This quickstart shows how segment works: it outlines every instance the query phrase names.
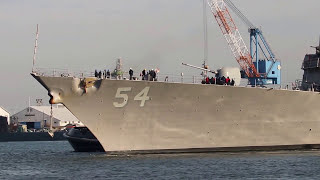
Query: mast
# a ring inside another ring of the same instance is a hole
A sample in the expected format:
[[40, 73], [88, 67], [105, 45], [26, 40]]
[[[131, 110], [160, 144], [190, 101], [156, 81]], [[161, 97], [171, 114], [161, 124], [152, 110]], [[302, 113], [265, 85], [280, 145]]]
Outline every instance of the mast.
[[[207, 4], [206, 0], [203, 0], [203, 33], [204, 39], [203, 43], [204, 43], [203, 65], [203, 69], [208, 69], [208, 38], [207, 21]], [[203, 70], [202, 73], [203, 78], [206, 78], [207, 76], [207, 72], [209, 71]]]
[[32, 72], [34, 72], [34, 68], [35, 64], [36, 56], [38, 44], [38, 42], [37, 44], [39, 32], [38, 23], [37, 25], [37, 29], [36, 34], [35, 45], [34, 50], [33, 61]]
[[203, 31], [204, 39], [204, 63], [205, 65], [208, 64], [208, 37], [207, 22], [207, 13], [206, 9], [207, 5], [205, 4], [207, 4], [206, 0], [203, 0], [203, 29], [204, 33]]

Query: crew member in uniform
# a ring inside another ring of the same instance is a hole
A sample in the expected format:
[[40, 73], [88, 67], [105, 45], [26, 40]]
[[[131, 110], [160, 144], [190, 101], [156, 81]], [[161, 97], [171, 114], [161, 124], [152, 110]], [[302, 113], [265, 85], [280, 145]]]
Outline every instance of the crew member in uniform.
[[131, 67], [129, 71], [130, 79], [131, 81], [133, 76], [133, 71]]

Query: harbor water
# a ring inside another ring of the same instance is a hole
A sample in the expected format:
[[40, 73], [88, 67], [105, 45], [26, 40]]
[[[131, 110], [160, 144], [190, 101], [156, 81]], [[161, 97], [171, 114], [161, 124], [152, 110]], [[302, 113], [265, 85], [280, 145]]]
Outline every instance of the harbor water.
[[195, 154], [143, 155], [117, 156], [110, 156], [103, 153], [81, 153], [73, 152], [72, 148], [67, 141], [49, 141], [45, 142], [0, 142], [0, 179], [253, 179], [320, 179], [320, 151], [297, 151], [263, 152], [229, 153]]

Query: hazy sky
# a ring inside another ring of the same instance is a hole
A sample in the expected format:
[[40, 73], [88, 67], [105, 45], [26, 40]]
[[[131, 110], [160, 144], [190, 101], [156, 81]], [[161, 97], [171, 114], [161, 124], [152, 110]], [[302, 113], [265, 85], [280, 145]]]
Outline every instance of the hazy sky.
[[[0, 0], [0, 7], [0, 68], [0, 79], [2, 83], [0, 92], [0, 105], [7, 109], [12, 113], [18, 112], [27, 106], [28, 96], [34, 105], [36, 97], [48, 101], [47, 93], [42, 86], [30, 76], [36, 28], [37, 23], [40, 27], [38, 55], [36, 67], [89, 70], [108, 68], [113, 69], [115, 65], [115, 58], [122, 57], [125, 69], [131, 67], [136, 71], [156, 67], [160, 68], [161, 73], [176, 74], [182, 73], [199, 75], [199, 71], [181, 66], [181, 61], [200, 66], [203, 59], [203, 43], [202, 0], [70, 0], [66, 1], [58, 0], [53, 1], [45, 0]], [[262, 28], [265, 36], [278, 57], [282, 63], [282, 82], [286, 84], [302, 78], [301, 62], [305, 54], [315, 52], [308, 46], [318, 44], [320, 32], [319, 14], [320, 0], [233, 0], [234, 4], [257, 26]], [[213, 16], [209, 12], [208, 8], [209, 63], [210, 69], [215, 69], [225, 66], [238, 66]], [[246, 26], [234, 14], [233, 16], [248, 46], [249, 40]]]

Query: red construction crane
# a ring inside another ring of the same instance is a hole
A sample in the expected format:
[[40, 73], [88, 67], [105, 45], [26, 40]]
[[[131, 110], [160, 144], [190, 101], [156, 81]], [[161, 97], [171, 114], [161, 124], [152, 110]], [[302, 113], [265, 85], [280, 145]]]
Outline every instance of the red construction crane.
[[252, 58], [237, 27], [234, 22], [230, 14], [224, 1], [225, 0], [207, 0], [210, 8], [228, 44], [232, 52], [240, 66], [242, 70], [244, 70], [246, 74], [249, 78], [256, 77], [260, 77], [259, 73], [257, 71], [252, 61]]

